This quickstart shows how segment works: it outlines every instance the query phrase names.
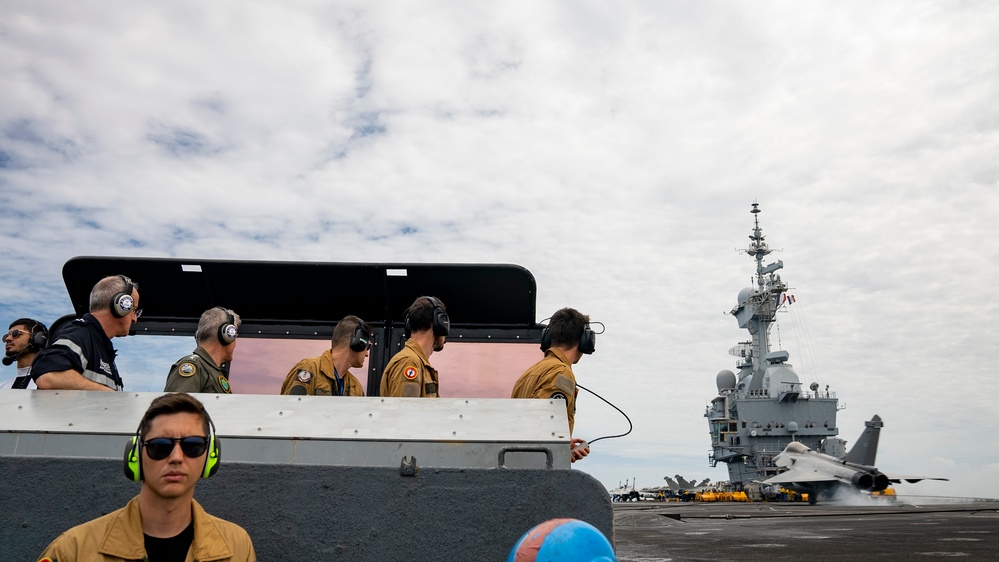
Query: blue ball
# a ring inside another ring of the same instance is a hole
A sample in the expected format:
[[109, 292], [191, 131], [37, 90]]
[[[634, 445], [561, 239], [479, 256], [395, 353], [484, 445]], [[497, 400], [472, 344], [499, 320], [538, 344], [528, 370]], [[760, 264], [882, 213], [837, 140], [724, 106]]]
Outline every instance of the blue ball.
[[591, 524], [579, 520], [566, 518], [549, 520], [534, 527], [520, 538], [507, 558], [507, 562], [616, 562], [616, 556], [610, 543], [604, 535]]

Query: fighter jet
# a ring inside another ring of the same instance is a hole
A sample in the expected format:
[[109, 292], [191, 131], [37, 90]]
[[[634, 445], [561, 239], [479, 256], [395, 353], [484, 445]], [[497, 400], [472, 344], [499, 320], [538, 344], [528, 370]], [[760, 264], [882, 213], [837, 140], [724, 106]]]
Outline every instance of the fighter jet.
[[866, 428], [854, 446], [844, 457], [840, 458], [817, 452], [797, 441], [790, 442], [782, 453], [774, 458], [774, 464], [787, 470], [761, 482], [765, 484], [778, 484], [802, 493], [807, 493], [811, 504], [816, 503], [820, 495], [828, 498], [841, 489], [864, 491], [882, 491], [892, 483], [906, 482], [913, 483], [923, 480], [949, 480], [945, 478], [881, 473], [874, 465], [880, 430], [883, 424], [879, 416], [875, 415], [870, 422], [865, 422]]

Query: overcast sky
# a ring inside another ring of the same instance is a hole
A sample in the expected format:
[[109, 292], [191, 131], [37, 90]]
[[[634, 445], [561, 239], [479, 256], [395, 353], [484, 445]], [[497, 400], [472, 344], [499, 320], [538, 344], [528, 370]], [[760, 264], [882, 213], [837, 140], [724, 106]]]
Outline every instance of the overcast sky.
[[[703, 408], [716, 394], [715, 373], [735, 366], [726, 350], [747, 336], [728, 313], [754, 269], [744, 253], [752, 225], [751, 202], [761, 203], [761, 224], [797, 300], [774, 333], [804, 382], [826, 384], [840, 397], [839, 436], [853, 442], [874, 413], [885, 420], [878, 459], [881, 470], [949, 477], [951, 482], [903, 485], [900, 493], [999, 497], [996, 316], [999, 279], [999, 4], [992, 2], [851, 1], [823, 2], [402, 2], [288, 1], [144, 2], [0, 0], [0, 322], [31, 315], [49, 321], [71, 310], [60, 267], [76, 255], [327, 261], [515, 263], [530, 269], [538, 282], [538, 321], [562, 306], [573, 306], [607, 325], [594, 353], [576, 365], [577, 380], [627, 411], [636, 427], [628, 438], [600, 441], [577, 467], [611, 486], [635, 477], [639, 487], [659, 485], [664, 475], [725, 480], [726, 470], [707, 466], [710, 438]], [[621, 415], [584, 393], [577, 404], [576, 436], [591, 439], [627, 429]], [[137, 361], [123, 356], [126, 386]]]

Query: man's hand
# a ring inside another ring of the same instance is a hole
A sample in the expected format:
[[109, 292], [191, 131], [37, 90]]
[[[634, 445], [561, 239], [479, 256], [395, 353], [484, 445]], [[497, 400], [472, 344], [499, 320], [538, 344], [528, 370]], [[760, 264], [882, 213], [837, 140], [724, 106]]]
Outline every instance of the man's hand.
[[573, 463], [587, 456], [590, 451], [588, 443], [585, 440], [577, 438], [573, 438], [570, 440], [571, 454], [571, 462]]

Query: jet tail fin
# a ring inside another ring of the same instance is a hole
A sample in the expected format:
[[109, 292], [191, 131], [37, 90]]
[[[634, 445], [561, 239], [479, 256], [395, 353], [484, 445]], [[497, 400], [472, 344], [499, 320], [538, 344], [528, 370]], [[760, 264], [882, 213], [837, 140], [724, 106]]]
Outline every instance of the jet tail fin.
[[883, 426], [883, 423], [877, 414], [869, 421], [865, 422], [865, 429], [854, 445], [842, 460], [850, 462], [874, 467], [878, 444], [880, 431]]

